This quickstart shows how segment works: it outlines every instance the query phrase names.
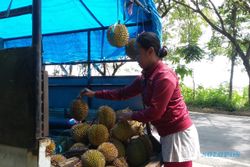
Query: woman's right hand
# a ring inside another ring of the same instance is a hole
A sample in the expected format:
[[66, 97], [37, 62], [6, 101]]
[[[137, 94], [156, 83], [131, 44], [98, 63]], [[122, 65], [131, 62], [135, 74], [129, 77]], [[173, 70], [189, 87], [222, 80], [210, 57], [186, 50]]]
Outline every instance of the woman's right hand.
[[80, 93], [80, 98], [84, 96], [90, 97], [94, 97], [95, 95], [95, 91], [93, 91], [87, 88], [83, 89]]

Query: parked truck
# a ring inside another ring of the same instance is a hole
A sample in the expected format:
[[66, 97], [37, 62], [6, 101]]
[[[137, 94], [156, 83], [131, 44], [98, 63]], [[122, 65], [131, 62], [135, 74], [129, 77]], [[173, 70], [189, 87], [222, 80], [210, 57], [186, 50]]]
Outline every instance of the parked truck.
[[[136, 37], [141, 31], [155, 31], [160, 37], [161, 29], [161, 24], [153, 0], [136, 1], [132, 2], [128, 0], [104, 0], [70, 1], [65, 0], [59, 1], [54, 0], [41, 2], [41, 0], [25, 1], [18, 3], [14, 1], [4, 0], [0, 10], [0, 106], [0, 167], [46, 167], [50, 166], [50, 157], [46, 155], [46, 148], [50, 143], [52, 138], [61, 134], [67, 129], [71, 127], [70, 121], [69, 109], [72, 101], [78, 96], [80, 91], [84, 88], [90, 88], [94, 90], [120, 88], [132, 82], [135, 76], [106, 76], [100, 77], [91, 75], [91, 64], [98, 63], [128, 61], [133, 61], [125, 58], [125, 49], [113, 47], [109, 44], [106, 35], [109, 26], [121, 20], [123, 24], [127, 27], [131, 38]], [[117, 110], [129, 107], [133, 110], [143, 109], [141, 97], [137, 96], [129, 100], [123, 101], [112, 101], [96, 99], [90, 99], [84, 98], [90, 108], [89, 119], [95, 118], [97, 108], [102, 105], [108, 105]], [[49, 77], [45, 69], [45, 65], [75, 64], [84, 63], [87, 65], [87, 76], [69, 77]]]

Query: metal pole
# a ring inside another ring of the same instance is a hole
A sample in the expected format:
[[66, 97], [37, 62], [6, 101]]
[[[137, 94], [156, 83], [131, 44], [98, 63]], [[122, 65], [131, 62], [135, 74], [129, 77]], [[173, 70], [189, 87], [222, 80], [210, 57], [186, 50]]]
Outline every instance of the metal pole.
[[40, 134], [41, 126], [40, 128], [41, 122], [40, 123], [41, 119], [40, 117], [41, 111], [41, 0], [33, 0], [32, 19], [32, 44], [34, 57], [34, 65], [35, 87], [35, 98], [36, 96], [35, 102], [36, 122], [36, 136], [37, 138], [41, 137], [41, 132]]
[[3, 38], [0, 37], [0, 50], [3, 49], [4, 49], [4, 42]]
[[91, 77], [91, 61], [90, 63], [91, 59], [91, 54], [90, 56], [91, 52], [91, 40], [90, 36], [91, 32], [89, 30], [88, 32], [88, 41], [87, 46], [88, 44], [88, 50], [86, 51], [88, 51], [87, 55], [88, 53], [87, 57], [88, 56], [87, 60], [88, 66], [88, 75], [87, 73], [88, 79]]
[[[88, 68], [87, 73], [88, 71], [87, 77], [88, 81], [87, 79], [88, 88], [92, 89], [91, 88], [90, 86], [91, 72], [91, 61], [90, 63], [91, 59], [91, 33], [92, 32], [88, 31], [88, 41], [87, 46], [88, 44], [88, 48], [87, 52], [88, 50], [88, 56], [87, 54], [88, 58], [87, 60], [88, 66]], [[91, 100], [88, 96], [88, 105], [91, 109]]]
[[[61, 32], [52, 33], [42, 34], [45, 36], [63, 35], [67, 34], [76, 33], [86, 32], [91, 31], [95, 31], [106, 30], [110, 27], [108, 26], [104, 26], [106, 27], [102, 27], [92, 28], [80, 30], [76, 30]], [[128, 27], [139, 26], [145, 25], [149, 25], [152, 24], [152, 21], [145, 21], [147, 22], [143, 22], [135, 23], [125, 24], [127, 28]], [[17, 39], [30, 38], [30, 36], [22, 36], [22, 37], [6, 38], [5, 37], [4, 41], [13, 40]]]

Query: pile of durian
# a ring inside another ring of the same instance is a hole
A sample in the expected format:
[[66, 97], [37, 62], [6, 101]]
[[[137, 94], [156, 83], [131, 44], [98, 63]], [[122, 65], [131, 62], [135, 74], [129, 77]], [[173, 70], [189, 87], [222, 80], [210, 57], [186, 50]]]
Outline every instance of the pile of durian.
[[[135, 121], [121, 121], [117, 119], [117, 115], [121, 112], [126, 112], [130, 109], [126, 109], [120, 110], [115, 112], [111, 107], [107, 106], [100, 106], [97, 112], [97, 117], [96, 121], [92, 122], [83, 121], [87, 117], [88, 113], [88, 105], [79, 99], [74, 101], [71, 108], [71, 112], [73, 117], [81, 122], [73, 126], [71, 130], [72, 137], [75, 143], [70, 147], [69, 152], [73, 152], [79, 150], [84, 150], [81, 155], [76, 155], [77, 158], [78, 156], [79, 162], [73, 166], [78, 167], [135, 167], [144, 166], [152, 155], [153, 153], [153, 147], [151, 142], [148, 136], [144, 134], [144, 126], [142, 123]], [[52, 166], [58, 166], [68, 159], [62, 154], [55, 154], [51, 156], [51, 162]], [[47, 148], [53, 150], [56, 146], [51, 146]], [[53, 151], [49, 150], [47, 151], [53, 154]]]

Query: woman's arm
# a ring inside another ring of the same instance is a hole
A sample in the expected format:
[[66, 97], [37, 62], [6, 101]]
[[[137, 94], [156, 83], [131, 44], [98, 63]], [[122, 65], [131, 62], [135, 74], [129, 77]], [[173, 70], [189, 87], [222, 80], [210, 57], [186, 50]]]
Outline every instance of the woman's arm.
[[137, 95], [142, 92], [141, 80], [141, 76], [138, 76], [133, 82], [132, 84], [127, 86], [123, 88], [111, 90], [107, 90], [95, 91], [88, 90], [84, 92], [84, 90], [81, 94], [81, 95], [85, 95], [90, 97], [94, 97], [92, 96], [99, 98], [113, 100], [124, 100], [128, 99]]
[[134, 120], [136, 120], [144, 123], [160, 119], [165, 112], [168, 104], [171, 98], [176, 87], [176, 80], [174, 77], [170, 76], [170, 78], [168, 77], [163, 76], [161, 77], [159, 76], [156, 80], [154, 84], [153, 91], [153, 95], [150, 104], [149, 108], [139, 111], [133, 113], [131, 117]]

